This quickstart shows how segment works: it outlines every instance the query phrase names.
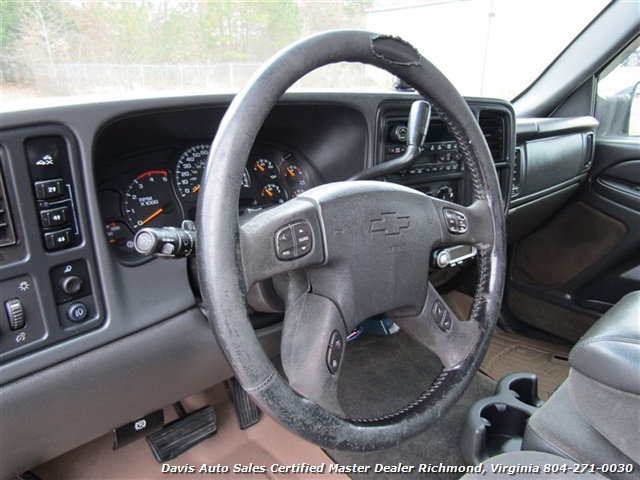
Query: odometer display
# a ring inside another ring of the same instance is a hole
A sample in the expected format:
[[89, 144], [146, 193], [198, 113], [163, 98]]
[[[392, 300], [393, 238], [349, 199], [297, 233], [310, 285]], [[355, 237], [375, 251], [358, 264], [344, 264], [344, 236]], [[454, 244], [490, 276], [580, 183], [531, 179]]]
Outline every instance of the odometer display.
[[196, 201], [203, 173], [209, 153], [209, 144], [202, 144], [190, 148], [181, 155], [177, 162], [175, 173], [177, 190], [179, 195], [184, 199], [188, 201]]

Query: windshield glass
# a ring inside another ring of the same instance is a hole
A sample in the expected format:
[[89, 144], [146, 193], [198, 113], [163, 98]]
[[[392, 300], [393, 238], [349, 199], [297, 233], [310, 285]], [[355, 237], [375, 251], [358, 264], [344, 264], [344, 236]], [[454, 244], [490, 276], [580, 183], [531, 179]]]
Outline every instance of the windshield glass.
[[[307, 35], [335, 28], [358, 28], [399, 36], [410, 42], [447, 75], [464, 95], [512, 99], [530, 84], [568, 44], [606, 5], [606, 0], [501, 1], [445, 0], [419, 2], [355, 0], [331, 1], [304, 0], [266, 1], [93, 0], [88, 1], [2, 0], [0, 6], [2, 111], [46, 104], [47, 99], [94, 96], [121, 97], [238, 91], [262, 62], [284, 46]], [[391, 75], [356, 63], [324, 67], [303, 79], [293, 88], [390, 89], [393, 83]]]

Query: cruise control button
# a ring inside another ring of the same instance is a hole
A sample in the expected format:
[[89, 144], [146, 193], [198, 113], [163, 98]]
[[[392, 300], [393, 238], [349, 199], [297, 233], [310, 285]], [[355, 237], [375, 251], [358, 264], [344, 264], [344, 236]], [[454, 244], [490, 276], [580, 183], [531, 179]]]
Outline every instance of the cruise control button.
[[340, 357], [344, 346], [344, 342], [340, 334], [337, 330], [333, 330], [329, 343], [329, 347], [333, 349]]
[[338, 372], [340, 364], [340, 355], [334, 350], [330, 347], [328, 347], [327, 352], [327, 366], [330, 373], [334, 375]]

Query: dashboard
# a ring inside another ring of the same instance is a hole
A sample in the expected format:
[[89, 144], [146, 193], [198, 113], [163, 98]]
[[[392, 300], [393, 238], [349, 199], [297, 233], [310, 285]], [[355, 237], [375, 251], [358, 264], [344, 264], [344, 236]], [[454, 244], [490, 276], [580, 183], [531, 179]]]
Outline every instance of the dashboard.
[[[3, 403], [3, 440], [2, 471], [18, 473], [120, 426], [230, 377], [231, 371], [212, 335], [200, 299], [195, 262], [185, 259], [166, 261], [141, 256], [133, 250], [133, 235], [143, 227], [179, 226], [184, 220], [193, 220], [199, 207], [198, 191], [210, 143], [232, 99], [229, 95], [117, 101], [3, 114], [0, 147], [1, 178], [0, 217], [0, 302], [0, 391]], [[228, 179], [243, 185], [237, 212], [241, 215], [287, 201], [315, 186], [344, 180], [366, 169], [402, 155], [409, 108], [418, 95], [408, 92], [357, 93], [317, 92], [286, 94], [270, 114], [259, 133], [241, 178]], [[471, 98], [466, 99], [484, 134], [495, 163], [512, 238], [519, 238], [551, 215], [586, 178], [592, 156], [594, 118], [546, 123], [516, 121], [511, 104], [499, 100]], [[471, 204], [471, 185], [458, 148], [441, 119], [434, 114], [423, 151], [411, 168], [379, 178], [463, 205]], [[255, 313], [257, 334], [268, 355], [278, 355], [281, 328], [276, 307]], [[460, 267], [433, 270], [449, 279]], [[66, 432], [51, 443], [54, 432]], [[254, 292], [258, 300], [266, 292]], [[216, 169], [213, 157], [208, 168]]]

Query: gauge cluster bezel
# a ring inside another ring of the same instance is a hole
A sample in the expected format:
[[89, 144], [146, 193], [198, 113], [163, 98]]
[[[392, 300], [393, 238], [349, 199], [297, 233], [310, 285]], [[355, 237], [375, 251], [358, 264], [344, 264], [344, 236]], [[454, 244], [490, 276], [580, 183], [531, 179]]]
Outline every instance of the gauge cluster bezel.
[[[111, 160], [109, 168], [109, 177], [102, 180], [98, 185], [98, 194], [105, 234], [112, 251], [121, 263], [130, 266], [138, 265], [149, 260], [136, 252], [133, 246], [133, 237], [140, 227], [179, 226], [183, 219], [195, 219], [199, 185], [208, 158], [210, 142], [206, 139], [130, 153]], [[324, 183], [323, 177], [312, 162], [299, 150], [279, 142], [258, 140], [252, 149], [243, 174], [239, 208], [239, 215], [288, 201], [304, 191]], [[159, 177], [167, 178], [169, 189], [158, 190], [157, 181]], [[137, 193], [146, 190], [150, 193], [144, 197], [138, 197]]]

